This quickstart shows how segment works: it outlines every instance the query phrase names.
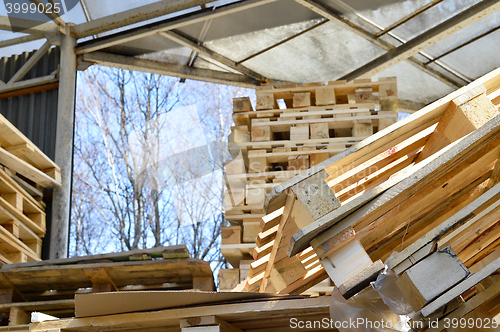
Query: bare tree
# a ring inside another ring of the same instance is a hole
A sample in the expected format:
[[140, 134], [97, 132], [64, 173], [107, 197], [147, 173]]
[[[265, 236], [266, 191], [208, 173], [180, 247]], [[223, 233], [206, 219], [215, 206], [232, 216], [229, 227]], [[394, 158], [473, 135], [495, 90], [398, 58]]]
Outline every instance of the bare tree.
[[231, 97], [249, 93], [241, 89], [191, 81], [181, 85], [176, 79], [158, 75], [146, 74], [114, 69], [94, 67], [80, 75], [77, 107], [76, 111], [75, 170], [73, 185], [72, 235], [71, 248], [73, 254], [83, 254], [185, 243], [190, 250], [191, 256], [213, 262], [218, 266], [223, 262], [219, 249], [220, 229], [224, 223], [222, 202], [224, 193], [222, 182], [222, 168], [227, 156], [227, 148], [224, 143], [232, 125], [231, 112]]

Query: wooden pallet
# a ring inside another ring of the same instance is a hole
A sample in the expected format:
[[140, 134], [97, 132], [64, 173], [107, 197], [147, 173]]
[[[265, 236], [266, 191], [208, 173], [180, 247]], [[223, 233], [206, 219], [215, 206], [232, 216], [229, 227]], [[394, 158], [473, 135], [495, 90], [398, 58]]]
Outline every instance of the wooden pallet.
[[[1, 294], [0, 312], [5, 313], [5, 319], [10, 315], [11, 325], [26, 324], [29, 312], [38, 311], [58, 317], [74, 316], [74, 295], [101, 292], [147, 290], [166, 290], [189, 289], [214, 290], [213, 276], [209, 264], [200, 260], [189, 258], [189, 254], [185, 246], [172, 246], [126, 252], [47, 261], [5, 265], [0, 270], [0, 284]], [[13, 315], [20, 315], [16, 319]]]
[[17, 173], [46, 188], [51, 188], [60, 186], [61, 178], [61, 173], [59, 167], [51, 160], [23, 134], [4, 117], [0, 115], [0, 163], [1, 163]]

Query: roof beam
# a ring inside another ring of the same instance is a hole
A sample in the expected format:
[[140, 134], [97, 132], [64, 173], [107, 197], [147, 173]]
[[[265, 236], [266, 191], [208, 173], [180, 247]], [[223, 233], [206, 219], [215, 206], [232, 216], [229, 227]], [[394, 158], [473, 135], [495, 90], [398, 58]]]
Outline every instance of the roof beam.
[[161, 32], [161, 35], [181, 45], [189, 48], [212, 59], [229, 67], [237, 71], [262, 83], [268, 83], [269, 79], [255, 72], [240, 64], [238, 64], [234, 61], [226, 57], [192, 41], [187, 38], [176, 33], [172, 31]]
[[132, 57], [111, 54], [100, 52], [91, 53], [83, 55], [83, 61], [95, 64], [111, 67], [170, 76], [188, 79], [197, 80], [221, 84], [239, 86], [249, 88], [254, 88], [261, 84], [257, 81], [243, 75], [200, 68], [195, 68], [182, 65], [168, 63]]
[[[396, 47], [385, 41], [377, 38], [369, 32], [361, 27], [353, 23], [329, 9], [317, 3], [313, 0], [294, 0], [299, 3], [320, 15], [348, 30], [369, 41], [375, 45], [387, 51], [394, 49]], [[406, 61], [415, 67], [421, 70], [453, 88], [458, 89], [464, 85], [438, 71], [426, 66], [420, 61], [410, 56]]]
[[4, 16], [0, 16], [0, 30], [9, 31], [18, 30], [24, 33], [37, 34], [44, 34], [57, 35], [61, 31], [59, 26], [56, 24], [48, 22], [46, 23], [38, 21], [16, 18], [11, 18]]
[[31, 34], [33, 35], [21, 36], [23, 37], [14, 38], [2, 41], [0, 41], [0, 48], [2, 48], [15, 45], [24, 43], [45, 38], [43, 35]]
[[460, 30], [499, 10], [500, 8], [500, 0], [484, 0], [469, 8], [448, 20], [425, 32], [404, 44], [346, 75], [339, 79], [350, 81], [359, 77], [370, 77], [404, 60]]
[[161, 22], [157, 22], [149, 25], [113, 35], [97, 39], [97, 40], [84, 43], [75, 49], [76, 54], [83, 54], [103, 49], [112, 46], [153, 35], [159, 32], [181, 28], [181, 27], [226, 15], [255, 7], [276, 1], [278, 0], [247, 0], [214, 9], [207, 9]]
[[158, 2], [125, 11], [97, 19], [77, 25], [72, 32], [75, 37], [80, 38], [86, 37], [109, 31], [137, 23], [152, 19], [183, 10], [213, 2], [213, 0], [164, 0], [159, 2]]

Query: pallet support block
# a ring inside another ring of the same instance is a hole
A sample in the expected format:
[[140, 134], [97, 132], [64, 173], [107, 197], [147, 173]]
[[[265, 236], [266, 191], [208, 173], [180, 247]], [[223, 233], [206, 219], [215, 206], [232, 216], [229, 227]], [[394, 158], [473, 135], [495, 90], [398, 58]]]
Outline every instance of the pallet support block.
[[450, 246], [446, 246], [427, 257], [405, 271], [396, 282], [396, 284], [405, 298], [415, 311], [419, 311], [427, 304], [466, 278], [470, 273], [453, 251]]
[[308, 124], [305, 125], [290, 127], [290, 139], [291, 141], [298, 140], [308, 140], [310, 136], [310, 134], [309, 129], [310, 129]]
[[371, 136], [373, 133], [373, 124], [359, 123], [354, 123], [353, 125], [352, 132], [352, 136], [355, 137], [362, 137]]
[[260, 92], [256, 94], [256, 110], [266, 110], [273, 109], [275, 105], [274, 94], [272, 93], [264, 93]]
[[242, 97], [240, 98], [233, 98], [233, 113], [248, 112], [253, 111], [253, 109], [249, 97]]
[[315, 97], [317, 106], [333, 105], [337, 102], [336, 101], [335, 91], [333, 86], [326, 86], [316, 89], [316, 93]]
[[240, 270], [238, 269], [220, 269], [219, 272], [219, 290], [231, 290], [235, 288], [240, 282]]
[[329, 132], [328, 123], [311, 123], [310, 126], [310, 137], [311, 139], [315, 139], [330, 138], [329, 136]]
[[304, 107], [312, 106], [311, 105], [311, 93], [309, 92], [299, 92], [293, 94], [293, 108]]
[[226, 227], [222, 227], [221, 232], [221, 244], [237, 244], [241, 243], [242, 234], [241, 233], [241, 226], [228, 226]]
[[267, 158], [263, 156], [257, 157], [254, 156], [259, 155], [266, 154], [267, 150], [261, 149], [263, 150], [252, 150], [248, 152], [249, 163], [249, 167], [248, 169], [249, 173], [257, 173], [266, 172], [269, 165], [268, 164]]
[[300, 156], [292, 156], [288, 157], [288, 170], [299, 170], [301, 171], [306, 170], [310, 167], [309, 162], [309, 156], [307, 155], [302, 155]]
[[337, 287], [339, 287], [373, 264], [373, 262], [364, 249], [359, 240], [355, 239], [355, 240], [350, 241], [339, 249], [331, 254], [321, 261], [328, 275]]
[[371, 88], [358, 88], [356, 89], [355, 90], [355, 102], [358, 103], [373, 103], [373, 89]]

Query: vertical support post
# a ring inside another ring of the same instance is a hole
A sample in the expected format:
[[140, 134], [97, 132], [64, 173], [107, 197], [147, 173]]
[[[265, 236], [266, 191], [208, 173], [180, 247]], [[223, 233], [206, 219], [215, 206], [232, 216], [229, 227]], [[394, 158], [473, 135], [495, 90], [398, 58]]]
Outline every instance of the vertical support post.
[[50, 259], [66, 258], [68, 253], [69, 228], [71, 201], [71, 194], [73, 163], [74, 118], [77, 62], [74, 50], [76, 43], [76, 39], [70, 36], [70, 28], [71, 24], [66, 24], [66, 34], [61, 37], [61, 51], [60, 74], [57, 120], [55, 161], [61, 170], [62, 184], [61, 188], [54, 189], [53, 197], [50, 244], [50, 251], [49, 255]]

